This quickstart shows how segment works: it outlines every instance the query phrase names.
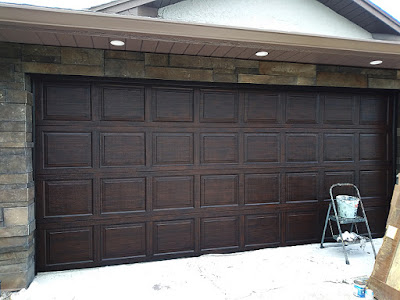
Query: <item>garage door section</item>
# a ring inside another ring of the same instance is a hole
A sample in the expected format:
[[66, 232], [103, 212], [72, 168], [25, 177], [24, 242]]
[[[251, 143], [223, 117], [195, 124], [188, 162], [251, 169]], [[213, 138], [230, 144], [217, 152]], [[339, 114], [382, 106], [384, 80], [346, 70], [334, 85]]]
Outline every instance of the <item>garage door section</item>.
[[274, 246], [316, 242], [320, 236], [327, 205], [329, 185], [338, 182], [353, 182], [359, 186], [375, 233], [383, 233], [392, 178], [392, 101], [387, 95], [337, 92], [275, 90], [271, 88], [255, 89], [145, 82], [77, 81], [40, 79], [36, 84], [36, 108], [35, 179], [36, 183], [38, 271], [56, 270], [197, 255], [212, 252], [232, 252]]

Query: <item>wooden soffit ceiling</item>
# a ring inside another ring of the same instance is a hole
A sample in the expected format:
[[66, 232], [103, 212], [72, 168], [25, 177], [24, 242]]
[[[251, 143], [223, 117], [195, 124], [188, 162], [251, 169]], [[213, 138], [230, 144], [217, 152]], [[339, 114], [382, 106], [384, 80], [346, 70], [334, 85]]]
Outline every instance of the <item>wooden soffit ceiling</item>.
[[[366, 67], [370, 67], [369, 62], [378, 59], [384, 61], [378, 68], [400, 69], [400, 42], [368, 40], [356, 40], [268, 31], [220, 26], [177, 22], [148, 18], [80, 11], [53, 9], [22, 5], [0, 4], [0, 41], [9, 42], [45, 45], [68, 47], [76, 47], [148, 52], [248, 59], [289, 62]], [[122, 47], [116, 47], [109, 44], [112, 39], [123, 40], [126, 44]], [[262, 51], [268, 51], [269, 55], [263, 58], [256, 57], [255, 52]]]

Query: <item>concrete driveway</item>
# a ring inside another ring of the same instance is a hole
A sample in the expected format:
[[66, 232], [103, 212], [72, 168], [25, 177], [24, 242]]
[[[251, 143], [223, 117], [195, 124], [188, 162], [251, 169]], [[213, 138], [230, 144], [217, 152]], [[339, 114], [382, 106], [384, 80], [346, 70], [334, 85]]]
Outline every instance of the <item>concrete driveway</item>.
[[[53, 299], [116, 299], [120, 300], [127, 299], [216, 299], [269, 299], [357, 299], [353, 294], [353, 280], [358, 277], [370, 275], [373, 269], [374, 259], [369, 243], [364, 250], [358, 245], [347, 246], [350, 264], [346, 266], [341, 246], [337, 244], [327, 244], [326, 248], [320, 249], [319, 244], [279, 248], [274, 248], [224, 255], [205, 255], [200, 257], [116, 266], [58, 272], [39, 273], [28, 289], [12, 294], [11, 299], [16, 300], [38, 299], [42, 300]], [[374, 242], [377, 252], [382, 243], [382, 239], [375, 239]]]

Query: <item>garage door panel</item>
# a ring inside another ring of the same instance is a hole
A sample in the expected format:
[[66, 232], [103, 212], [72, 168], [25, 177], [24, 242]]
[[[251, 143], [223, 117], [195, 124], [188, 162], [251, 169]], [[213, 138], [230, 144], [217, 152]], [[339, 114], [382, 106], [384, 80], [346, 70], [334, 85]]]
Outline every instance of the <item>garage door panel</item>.
[[296, 203], [305, 202], [318, 202], [318, 173], [286, 173], [286, 202], [298, 202]]
[[132, 258], [146, 257], [146, 225], [143, 223], [136, 223], [134, 224], [128, 224], [104, 226], [102, 227], [101, 240], [102, 248], [103, 250], [101, 260], [105, 261]]
[[194, 176], [169, 176], [167, 177], [157, 177], [153, 178], [153, 209], [169, 209], [190, 208], [194, 207]]
[[201, 176], [201, 206], [204, 207], [211, 206], [234, 205], [238, 205], [239, 185], [239, 175], [210, 175], [208, 176]]
[[342, 94], [331, 94], [324, 97], [324, 120], [323, 118], [325, 124], [348, 125], [355, 125], [357, 121], [355, 112], [356, 110], [356, 97], [349, 95], [349, 96]]
[[118, 167], [141, 166], [145, 165], [146, 161], [145, 138], [145, 133], [100, 133], [100, 145], [101, 149], [100, 153], [101, 159], [101, 167]]
[[142, 122], [145, 120], [145, 95], [143, 87], [119, 86], [117, 87], [110, 86], [101, 88], [101, 120], [108, 121], [119, 121]]
[[388, 139], [386, 133], [360, 133], [360, 161], [386, 161], [388, 158], [387, 154], [388, 146]]
[[280, 174], [245, 174], [245, 205], [258, 205], [275, 203], [275, 204], [280, 202]]
[[239, 153], [238, 134], [213, 134], [200, 134], [201, 146], [201, 162], [206, 164], [211, 163], [217, 163], [221, 164], [228, 163], [238, 163], [239, 157]]
[[139, 178], [123, 178], [101, 179], [101, 213], [104, 214], [116, 213], [139, 212], [146, 210], [146, 178], [141, 177]]
[[238, 122], [238, 95], [236, 92], [228, 91], [206, 90], [200, 90], [201, 97], [200, 120], [202, 122], [224, 122], [233, 123]]
[[[329, 191], [332, 185], [338, 183], [351, 183], [356, 184], [355, 177], [355, 172], [350, 170], [345, 171], [333, 171], [324, 173], [324, 180], [323, 197], [326, 201], [331, 199]], [[340, 194], [349, 195], [355, 195], [355, 189], [350, 187], [337, 187], [333, 189], [333, 198]]]
[[193, 218], [188, 220], [170, 221], [155, 222], [153, 226], [154, 230], [153, 240], [154, 238], [154, 255], [168, 255], [173, 254], [194, 253], [195, 249], [195, 223]]
[[75, 132], [42, 132], [43, 148], [42, 155], [43, 167], [44, 169], [55, 168], [91, 168], [93, 160], [92, 157], [92, 134], [88, 132], [87, 133]]
[[366, 198], [377, 198], [386, 199], [388, 186], [388, 170], [361, 170], [360, 173], [360, 186], [359, 186], [361, 197]]
[[318, 134], [298, 134], [290, 133], [286, 135], [286, 161], [289, 162], [314, 162], [314, 163], [318, 162], [319, 147], [318, 146]]
[[40, 111], [42, 121], [43, 120], [58, 120], [81, 121], [88, 121], [92, 119], [91, 110], [91, 92], [90, 85], [86, 84], [56, 84], [52, 83], [45, 86], [43, 93], [42, 111]]
[[279, 162], [281, 149], [280, 144], [280, 134], [276, 133], [244, 133], [245, 147], [245, 156], [244, 161], [247, 163], [264, 163]]
[[277, 245], [280, 243], [281, 237], [280, 214], [265, 214], [263, 215], [251, 215], [245, 216], [244, 226], [245, 236], [245, 247], [250, 248], [256, 246], [266, 246]]
[[286, 217], [286, 234], [285, 239], [288, 244], [302, 243], [308, 241], [316, 241], [318, 238], [320, 233], [318, 229], [318, 212], [308, 212], [288, 213]]
[[205, 250], [232, 249], [239, 248], [239, 217], [219, 217], [217, 218], [203, 218], [201, 221], [201, 250]]
[[388, 110], [388, 103], [387, 99], [383, 96], [377, 96], [369, 95], [367, 96], [361, 96], [360, 103], [360, 124], [365, 125], [379, 125], [388, 124], [389, 119]]
[[317, 124], [319, 121], [319, 100], [317, 94], [306, 93], [302, 94], [288, 93], [286, 101], [286, 124]]
[[46, 265], [76, 264], [89, 263], [94, 261], [93, 231], [93, 227], [86, 227], [82, 228], [78, 228], [58, 230], [45, 230], [46, 248]]
[[192, 165], [194, 162], [194, 139], [192, 133], [153, 133], [153, 164], [158, 165]]
[[278, 124], [282, 122], [282, 115], [283, 111], [282, 102], [282, 97], [280, 93], [266, 92], [251, 92], [249, 93], [245, 93], [245, 122], [259, 122], [273, 124]]
[[323, 161], [328, 162], [353, 162], [356, 160], [355, 153], [356, 138], [355, 134], [340, 134], [328, 133], [323, 136], [324, 141], [323, 146], [324, 152]]
[[152, 103], [152, 120], [156, 122], [193, 122], [194, 114], [194, 93], [192, 89], [174, 89], [170, 88], [166, 89], [161, 88], [157, 88], [153, 90]]
[[41, 214], [43, 218], [52, 218], [56, 217], [59, 218], [71, 216], [88, 216], [93, 214], [93, 180], [45, 180], [43, 183], [43, 191], [42, 198], [37, 200], [42, 203], [37, 207], [41, 207]]

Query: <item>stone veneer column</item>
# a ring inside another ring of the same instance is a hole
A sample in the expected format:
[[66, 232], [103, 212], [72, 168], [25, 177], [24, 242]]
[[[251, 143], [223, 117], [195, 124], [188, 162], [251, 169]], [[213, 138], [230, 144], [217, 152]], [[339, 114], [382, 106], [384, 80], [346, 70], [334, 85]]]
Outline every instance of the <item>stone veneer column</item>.
[[34, 233], [35, 227], [34, 204], [34, 188], [32, 172], [32, 96], [29, 77], [25, 76], [22, 71], [21, 58], [21, 45], [0, 43], [0, 170], [0, 279], [2, 283], [1, 290], [16, 290], [27, 287], [34, 277]]

